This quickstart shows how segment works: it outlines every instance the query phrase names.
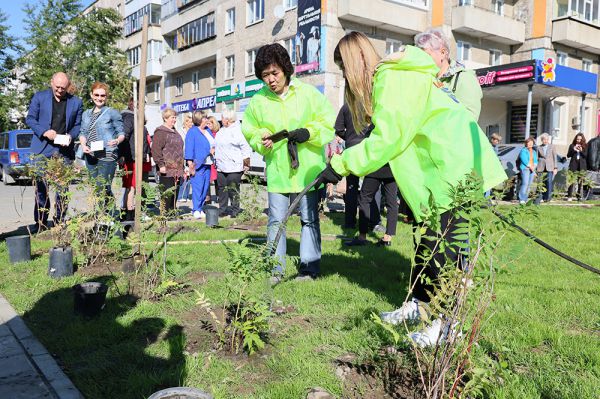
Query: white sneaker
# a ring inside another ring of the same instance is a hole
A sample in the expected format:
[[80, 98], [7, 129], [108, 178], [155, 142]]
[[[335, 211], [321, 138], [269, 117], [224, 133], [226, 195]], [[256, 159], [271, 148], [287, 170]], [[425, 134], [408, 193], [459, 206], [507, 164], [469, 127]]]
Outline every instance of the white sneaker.
[[199, 211], [197, 210], [193, 212], [193, 217], [197, 219], [201, 219], [205, 218], [205, 213], [203, 211]]
[[385, 322], [390, 324], [395, 325], [399, 324], [404, 321], [414, 321], [419, 320], [420, 316], [421, 308], [418, 300], [413, 298], [409, 301], [405, 302], [402, 307], [391, 312], [381, 312], [380, 315], [381, 320]]
[[409, 338], [414, 342], [414, 344], [422, 348], [423, 348], [435, 345], [437, 343], [442, 343], [445, 339], [446, 334], [442, 334], [442, 321], [440, 317], [431, 323], [431, 325], [423, 329], [409, 334]]
[[526, 201], [519, 201], [519, 204], [524, 205], [522, 204], [526, 204]]

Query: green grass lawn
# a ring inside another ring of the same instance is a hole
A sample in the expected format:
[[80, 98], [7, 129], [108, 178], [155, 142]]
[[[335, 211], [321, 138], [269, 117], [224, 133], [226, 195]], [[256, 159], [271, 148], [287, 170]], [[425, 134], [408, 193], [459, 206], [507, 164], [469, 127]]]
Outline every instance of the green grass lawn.
[[[3, 268], [0, 291], [23, 317], [38, 339], [46, 346], [86, 398], [144, 398], [156, 390], [171, 386], [194, 386], [209, 391], [217, 398], [304, 398], [311, 387], [322, 387], [337, 397], [381, 397], [383, 381], [375, 381], [375, 388], [366, 381], [343, 382], [336, 374], [336, 359], [351, 353], [356, 364], [373, 362], [380, 348], [388, 343], [379, 328], [369, 321], [370, 312], [398, 308], [405, 298], [412, 250], [412, 239], [409, 226], [400, 224], [392, 248], [377, 248], [373, 245], [355, 250], [347, 250], [335, 235], [352, 234], [341, 230], [342, 214], [334, 214], [322, 221], [323, 241], [322, 278], [312, 282], [294, 282], [295, 269], [289, 262], [285, 281], [274, 288], [272, 298], [290, 307], [288, 313], [272, 318], [267, 348], [250, 357], [230, 355], [213, 350], [210, 333], [199, 328], [203, 313], [195, 304], [195, 293], [191, 290], [166, 297], [159, 301], [133, 300], [125, 294], [130, 276], [119, 273], [115, 264], [111, 267], [117, 276], [120, 295], [112, 284], [106, 307], [98, 318], [87, 320], [73, 314], [71, 285], [88, 280], [110, 280], [110, 272], [103, 265], [79, 271], [72, 277], [56, 281], [46, 276], [50, 242], [35, 239], [32, 244], [36, 259], [24, 264], [10, 265], [5, 243], [0, 244], [0, 262]], [[600, 276], [578, 268], [515, 233], [510, 233], [504, 241], [497, 260], [503, 265], [496, 281], [496, 294], [476, 352], [487, 354], [501, 362], [505, 370], [489, 398], [600, 398]], [[521, 225], [552, 245], [593, 266], [600, 267], [600, 208], [542, 206], [536, 219], [520, 220]], [[220, 305], [226, 296], [223, 276], [228, 264], [226, 251], [222, 244], [175, 243], [168, 246], [168, 268], [174, 278], [201, 292], [215, 304]], [[171, 241], [238, 239], [258, 234], [240, 230], [210, 229], [193, 222], [185, 222], [187, 227], [171, 236]], [[298, 254], [298, 235], [289, 235], [288, 252], [293, 256]], [[300, 222], [296, 217], [287, 227], [290, 232], [299, 231]], [[149, 240], [159, 238], [156, 233], [148, 233]]]

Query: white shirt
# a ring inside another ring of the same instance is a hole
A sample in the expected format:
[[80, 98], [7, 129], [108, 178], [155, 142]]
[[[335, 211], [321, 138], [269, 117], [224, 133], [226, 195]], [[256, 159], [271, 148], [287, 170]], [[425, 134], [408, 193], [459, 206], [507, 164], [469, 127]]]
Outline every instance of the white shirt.
[[238, 121], [228, 127], [222, 127], [216, 136], [215, 141], [215, 157], [217, 170], [226, 173], [235, 173], [243, 171], [243, 160], [250, 157], [252, 151], [241, 131]]
[[[207, 128], [203, 129], [200, 129], [205, 138], [207, 139], [211, 148], [215, 148], [215, 139], [210, 132], [208, 132]], [[204, 164], [207, 165], [212, 165], [213, 163], [213, 158], [210, 154], [206, 159]]]

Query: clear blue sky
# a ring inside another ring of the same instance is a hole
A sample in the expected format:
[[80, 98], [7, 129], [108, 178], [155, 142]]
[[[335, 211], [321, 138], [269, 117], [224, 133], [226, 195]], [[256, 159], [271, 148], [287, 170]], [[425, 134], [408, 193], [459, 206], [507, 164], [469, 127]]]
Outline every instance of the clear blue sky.
[[[11, 27], [10, 34], [18, 38], [22, 39], [26, 36], [25, 27], [25, 21], [24, 23], [25, 16], [22, 10], [23, 6], [28, 3], [33, 3], [42, 2], [39, 0], [31, 0], [27, 1], [23, 0], [0, 0], [0, 8], [8, 17], [6, 23]], [[95, 0], [82, 0], [81, 3], [83, 6], [87, 6]], [[20, 43], [24, 45], [26, 43], [22, 42]]]

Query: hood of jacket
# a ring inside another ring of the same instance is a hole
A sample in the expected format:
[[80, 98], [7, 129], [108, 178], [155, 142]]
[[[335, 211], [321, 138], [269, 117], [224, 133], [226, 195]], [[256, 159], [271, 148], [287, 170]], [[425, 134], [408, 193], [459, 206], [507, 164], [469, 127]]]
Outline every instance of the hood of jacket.
[[156, 128], [155, 133], [159, 131], [161, 131], [167, 133], [178, 133], [175, 130], [167, 128], [166, 126], [162, 125], [161, 125]]
[[375, 76], [387, 70], [394, 70], [413, 71], [431, 75], [435, 78], [440, 69], [435, 64], [431, 56], [424, 51], [414, 46], [406, 45], [401, 47], [399, 51], [391, 54], [381, 60], [376, 68]]

